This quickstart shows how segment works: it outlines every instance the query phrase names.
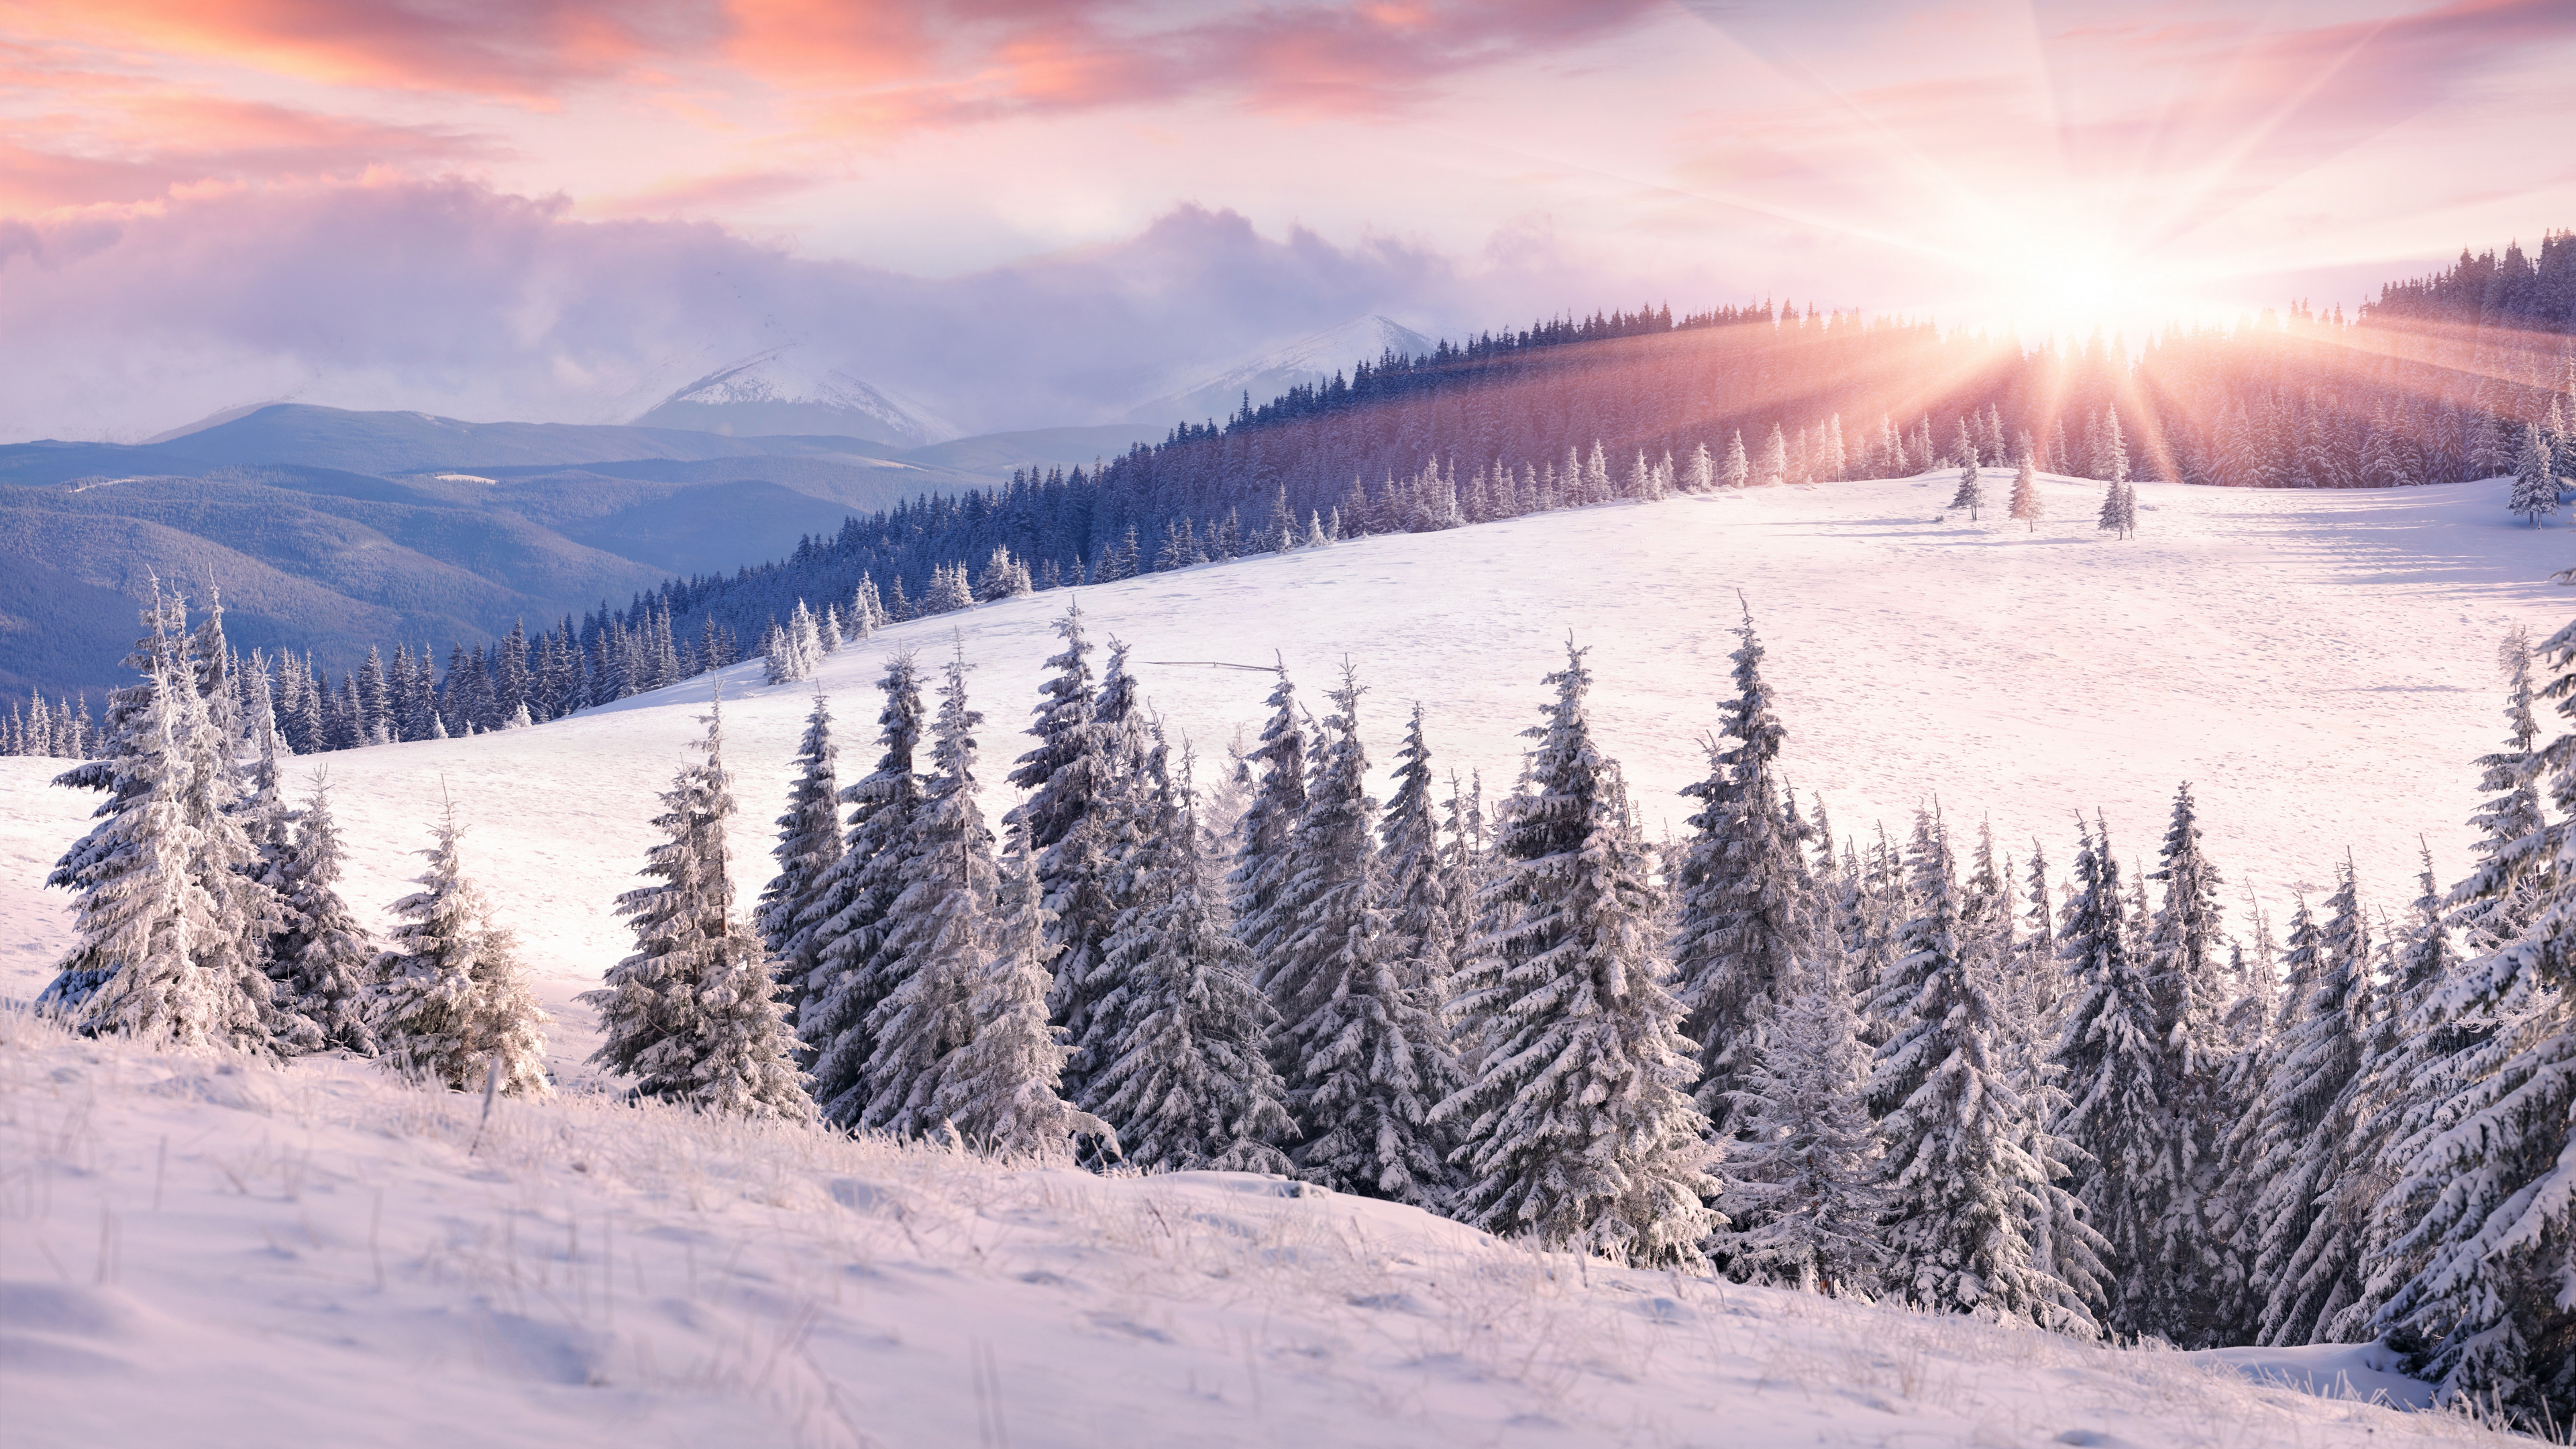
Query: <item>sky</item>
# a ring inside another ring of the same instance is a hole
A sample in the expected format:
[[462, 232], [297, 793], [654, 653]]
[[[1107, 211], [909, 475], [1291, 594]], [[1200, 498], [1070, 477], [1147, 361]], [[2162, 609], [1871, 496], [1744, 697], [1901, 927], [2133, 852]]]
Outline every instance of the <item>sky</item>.
[[1653, 302], [1684, 310], [1767, 298], [2050, 336], [2215, 321], [2298, 298], [2349, 309], [2386, 281], [2576, 222], [2576, 7], [2565, 0], [2281, 0], [2272, 4], [1833, 0], [1778, 5], [1697, 0], [1324, 0], [1243, 5], [973, 0], [0, 0], [0, 438], [138, 439], [220, 409], [276, 399], [498, 419], [624, 422], [696, 376], [782, 342], [812, 351], [973, 431], [1096, 421], [1269, 348], [1373, 312], [1439, 335]]

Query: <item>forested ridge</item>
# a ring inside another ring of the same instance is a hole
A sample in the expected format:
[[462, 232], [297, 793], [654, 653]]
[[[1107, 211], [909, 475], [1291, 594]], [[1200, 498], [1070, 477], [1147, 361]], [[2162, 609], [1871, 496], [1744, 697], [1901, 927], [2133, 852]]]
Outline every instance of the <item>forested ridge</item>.
[[[1665, 306], [1552, 321], [1380, 361], [1171, 436], [1090, 468], [1027, 470], [993, 489], [924, 495], [803, 540], [787, 558], [720, 576], [694, 576], [576, 618], [518, 624], [490, 648], [449, 646], [443, 675], [430, 645], [390, 640], [336, 683], [310, 660], [272, 660], [282, 725], [299, 751], [464, 732], [544, 719], [686, 678], [788, 633], [799, 606], [848, 633], [989, 598], [1376, 533], [1432, 530], [1674, 491], [1905, 475], [1975, 463], [2099, 478], [2253, 487], [2381, 487], [2521, 475], [2499, 505], [2541, 519], [2576, 485], [2576, 232], [2548, 232], [2538, 252], [2466, 253], [2441, 273], [2389, 285], [2351, 317], [2297, 306], [2225, 328], [2168, 329], [2130, 359], [2117, 338], [2039, 347], [1914, 321], [1756, 304], [1675, 316]], [[74, 753], [75, 714], [59, 701], [37, 725], [0, 723], [0, 749]]]

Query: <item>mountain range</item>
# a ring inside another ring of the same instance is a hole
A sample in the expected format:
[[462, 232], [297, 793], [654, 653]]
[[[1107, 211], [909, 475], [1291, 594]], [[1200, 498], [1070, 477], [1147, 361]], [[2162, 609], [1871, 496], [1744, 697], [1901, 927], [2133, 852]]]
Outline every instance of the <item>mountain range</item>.
[[779, 346], [691, 382], [628, 425], [472, 422], [417, 412], [363, 412], [289, 402], [235, 408], [135, 445], [47, 440], [0, 446], [0, 697], [93, 692], [123, 682], [138, 601], [157, 574], [199, 594], [219, 586], [237, 646], [306, 651], [340, 669], [383, 640], [476, 644], [505, 632], [514, 618], [549, 619], [625, 602], [669, 577], [724, 573], [790, 552], [800, 539], [912, 497], [1005, 483], [1015, 472], [1086, 468], [1166, 437], [1180, 419], [1232, 413], [1248, 391], [1256, 404], [1386, 351], [1429, 351], [1421, 335], [1373, 316], [1233, 364], [1181, 373], [1188, 381], [1119, 421], [962, 437], [932, 412], [801, 346]]

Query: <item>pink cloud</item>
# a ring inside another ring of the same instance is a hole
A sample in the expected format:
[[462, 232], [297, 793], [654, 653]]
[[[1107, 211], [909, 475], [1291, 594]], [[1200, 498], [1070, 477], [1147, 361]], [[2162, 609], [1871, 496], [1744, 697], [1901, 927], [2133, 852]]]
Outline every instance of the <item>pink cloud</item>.
[[338, 84], [531, 99], [557, 95], [572, 84], [615, 76], [646, 58], [683, 53], [705, 42], [718, 23], [706, 0], [616, 0], [453, 0], [435, 4], [388, 0], [20, 0], [9, 7], [20, 33], [85, 40], [123, 49], [220, 60], [274, 73]]
[[[595, 421], [632, 417], [686, 379], [780, 341], [840, 349], [846, 366], [895, 389], [927, 396], [975, 431], [1084, 421], [1152, 394], [1178, 360], [1228, 358], [1378, 310], [1422, 320], [1461, 310], [1520, 314], [1526, 291], [1497, 306], [1445, 258], [1391, 241], [1337, 246], [1304, 230], [1267, 238], [1236, 214], [1179, 208], [1130, 238], [953, 279], [925, 281], [854, 263], [802, 259], [703, 223], [577, 220], [564, 200], [516, 197], [463, 181], [422, 182], [387, 173], [365, 184], [309, 183], [189, 191], [151, 205], [66, 212], [39, 222], [0, 223], [0, 335], [43, 342], [0, 354], [0, 437], [140, 435], [251, 397], [288, 394], [329, 405], [421, 409], [465, 416]], [[1518, 288], [1545, 264], [1533, 257], [1509, 279]]]
[[443, 166], [492, 158], [502, 151], [492, 139], [448, 127], [388, 124], [164, 87], [141, 87], [110, 79], [80, 86], [61, 84], [46, 98], [58, 107], [23, 121], [13, 141], [0, 144], [0, 208], [22, 210], [150, 199], [180, 185], [298, 175], [356, 176], [373, 165]]

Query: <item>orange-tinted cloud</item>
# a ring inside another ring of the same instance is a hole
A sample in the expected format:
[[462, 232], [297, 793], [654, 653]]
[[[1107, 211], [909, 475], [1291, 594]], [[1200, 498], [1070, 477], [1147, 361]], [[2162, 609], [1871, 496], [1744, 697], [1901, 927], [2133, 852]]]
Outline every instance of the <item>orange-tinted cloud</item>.
[[439, 166], [486, 159], [498, 153], [489, 139], [447, 128], [390, 125], [184, 91], [113, 84], [47, 98], [79, 105], [22, 119], [11, 142], [0, 143], [0, 209], [25, 210], [146, 200], [174, 187], [211, 181], [244, 181], [283, 176], [354, 176], [376, 166]]
[[299, 78], [337, 84], [521, 98], [550, 97], [579, 82], [613, 76], [637, 64], [703, 47], [722, 21], [710, 0], [299, 0], [13, 0], [0, 6], [0, 19], [16, 32], [92, 42], [121, 50], [220, 61]]

